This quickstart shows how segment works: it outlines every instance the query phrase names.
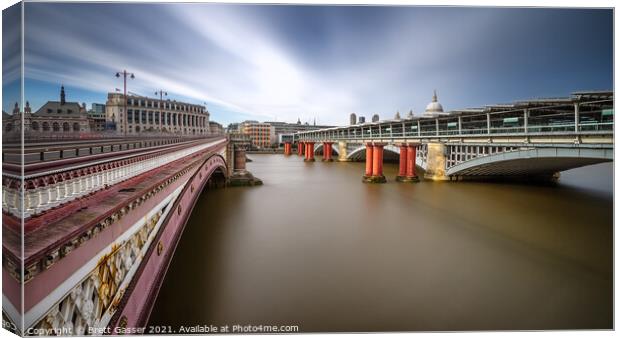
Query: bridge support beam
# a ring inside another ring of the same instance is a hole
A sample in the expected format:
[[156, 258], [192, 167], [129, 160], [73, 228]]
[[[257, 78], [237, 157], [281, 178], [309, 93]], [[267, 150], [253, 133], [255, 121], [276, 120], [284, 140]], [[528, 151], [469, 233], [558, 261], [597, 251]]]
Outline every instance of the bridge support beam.
[[385, 183], [386, 179], [383, 173], [383, 144], [372, 144], [368, 143], [366, 150], [366, 167], [365, 174], [363, 178], [363, 182], [368, 183]]
[[329, 162], [333, 161], [332, 156], [332, 142], [324, 142], [323, 145], [323, 161], [329, 161]]
[[395, 180], [402, 182], [420, 182], [418, 177], [415, 170], [416, 162], [416, 150], [417, 144], [402, 144], [400, 147], [400, 154], [399, 173]]
[[284, 145], [284, 154], [287, 156], [291, 155], [291, 143], [289, 142], [285, 142]]
[[305, 145], [305, 157], [304, 161], [308, 161], [311, 162], [315, 161], [314, 154], [314, 142], [306, 142]]
[[450, 179], [446, 174], [446, 148], [445, 144], [441, 143], [427, 143], [427, 166], [426, 171], [424, 177], [431, 180], [440, 181], [448, 180]]

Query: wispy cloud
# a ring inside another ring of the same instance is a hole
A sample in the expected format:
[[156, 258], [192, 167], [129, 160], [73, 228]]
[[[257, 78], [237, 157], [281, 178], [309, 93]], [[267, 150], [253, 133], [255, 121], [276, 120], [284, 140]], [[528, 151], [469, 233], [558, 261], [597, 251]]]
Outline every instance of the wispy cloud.
[[[367, 115], [378, 113], [385, 117], [411, 109], [420, 112], [429, 100], [433, 89], [437, 88], [446, 108], [455, 108], [532, 95], [566, 94], [576, 86], [611, 86], [612, 30], [611, 12], [586, 10], [570, 11], [393, 7], [347, 7], [180, 4], [72, 4], [28, 3], [26, 9], [26, 77], [55, 84], [61, 82], [93, 91], [108, 92], [121, 86], [113, 74], [124, 68], [136, 73], [136, 79], [130, 83], [132, 91], [148, 94], [161, 87], [174, 96], [213, 103], [212, 110], [221, 110], [219, 117], [226, 122], [244, 118], [310, 121], [315, 118], [322, 123], [345, 123], [350, 112]], [[581, 27], [602, 39], [580, 43], [599, 53], [594, 55], [568, 53], [564, 42], [556, 33], [559, 25], [568, 38], [575, 28], [568, 24], [575, 17], [590, 24]], [[567, 79], [564, 73], [576, 66], [589, 68], [588, 76]], [[523, 51], [536, 49], [551, 56], [542, 58], [537, 54]]]

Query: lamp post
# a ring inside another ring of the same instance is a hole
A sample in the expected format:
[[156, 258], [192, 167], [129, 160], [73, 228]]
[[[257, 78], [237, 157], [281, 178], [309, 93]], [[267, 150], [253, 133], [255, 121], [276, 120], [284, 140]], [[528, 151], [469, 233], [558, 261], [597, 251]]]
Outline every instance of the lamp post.
[[120, 78], [122, 74], [124, 80], [123, 84], [124, 88], [124, 116], [123, 120], [124, 132], [124, 136], [126, 139], [127, 135], [127, 131], [128, 127], [127, 123], [128, 119], [127, 114], [127, 76], [129, 75], [131, 80], [135, 78], [134, 73], [130, 73], [125, 70], [121, 71], [123, 72], [117, 72], [116, 75], [117, 78]]
[[160, 90], [155, 92], [155, 95], [159, 94], [160, 98], [159, 107], [159, 129], [161, 133], [162, 131], [162, 112], [163, 96], [167, 96], [167, 92], [164, 91], [160, 89]]

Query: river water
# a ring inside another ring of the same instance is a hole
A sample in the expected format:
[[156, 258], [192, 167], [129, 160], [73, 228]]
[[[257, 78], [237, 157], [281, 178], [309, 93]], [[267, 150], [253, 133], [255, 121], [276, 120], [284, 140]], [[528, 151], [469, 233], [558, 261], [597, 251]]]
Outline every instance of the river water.
[[587, 329], [613, 328], [613, 219], [612, 164], [602, 164], [563, 173], [559, 185], [543, 186], [500, 183], [442, 182], [398, 183], [393, 180], [397, 172], [397, 164], [386, 164], [384, 170], [389, 183], [376, 185], [361, 183], [365, 163], [304, 163], [299, 156], [265, 155], [253, 154], [247, 168], [264, 181], [264, 186], [209, 190], [202, 193], [179, 244], [150, 319], [150, 325], [170, 325], [174, 331], [182, 325], [297, 325], [302, 332], [452, 330]]

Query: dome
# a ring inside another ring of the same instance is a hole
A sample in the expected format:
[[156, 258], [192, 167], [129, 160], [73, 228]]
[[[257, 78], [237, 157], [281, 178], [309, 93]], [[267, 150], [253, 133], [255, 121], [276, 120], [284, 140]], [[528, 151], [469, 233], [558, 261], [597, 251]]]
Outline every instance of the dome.
[[433, 95], [432, 102], [427, 105], [425, 111], [425, 113], [431, 114], [438, 113], [443, 113], [443, 108], [441, 104], [437, 101], [437, 97], [436, 92], [435, 90]]

